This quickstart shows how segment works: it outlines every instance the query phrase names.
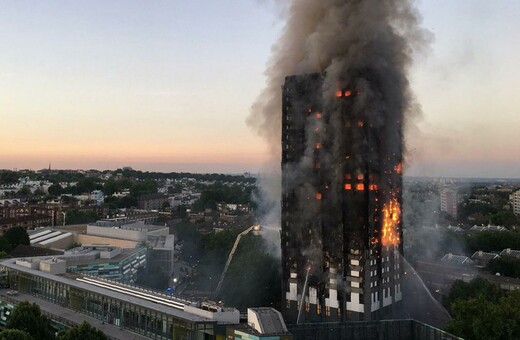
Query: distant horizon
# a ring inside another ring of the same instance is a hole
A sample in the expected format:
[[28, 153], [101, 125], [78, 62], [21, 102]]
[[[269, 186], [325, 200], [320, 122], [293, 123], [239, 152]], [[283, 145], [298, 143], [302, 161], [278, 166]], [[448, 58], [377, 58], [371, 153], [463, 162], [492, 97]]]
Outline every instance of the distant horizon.
[[[177, 168], [173, 168], [166, 170], [160, 170], [148, 168], [141, 168], [127, 164], [108, 168], [98, 167], [85, 167], [75, 168], [69, 167], [59, 168], [53, 168], [51, 162], [51, 171], [88, 171], [92, 170], [101, 172], [108, 171], [113, 171], [127, 167], [129, 167], [133, 170], [143, 172], [149, 172], [166, 174], [171, 173], [213, 174], [240, 175], [247, 173], [254, 175], [268, 175], [269, 172], [258, 170], [263, 167], [259, 166], [256, 170], [244, 170], [218, 171], [211, 167], [215, 164], [203, 164], [212, 170], [203, 171], [190, 168], [191, 166], [202, 165], [200, 164], [176, 164]], [[437, 175], [419, 174], [415, 173], [410, 174], [406, 169], [403, 177], [409, 179], [434, 179], [475, 180], [520, 180], [520, 176], [508, 176], [478, 175], [474, 176], [464, 175], [460, 176], [444, 175], [441, 174]], [[40, 168], [29, 168], [25, 167], [17, 168], [5, 168], [0, 166], [0, 170], [23, 171], [36, 171], [49, 170], [48, 166]], [[226, 164], [223, 166], [233, 166], [236, 164]]]

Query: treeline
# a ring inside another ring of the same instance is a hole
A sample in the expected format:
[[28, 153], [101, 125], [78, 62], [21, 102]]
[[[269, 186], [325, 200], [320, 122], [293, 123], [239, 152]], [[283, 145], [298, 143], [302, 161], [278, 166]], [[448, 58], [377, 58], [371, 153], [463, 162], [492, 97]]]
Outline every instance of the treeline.
[[454, 282], [449, 294], [443, 301], [453, 319], [447, 325], [446, 330], [451, 333], [467, 340], [515, 340], [520, 338], [520, 291], [518, 290], [507, 292], [481, 278], [477, 278], [468, 283], [460, 280]]
[[244, 188], [240, 186], [228, 186], [218, 183], [203, 190], [200, 198], [193, 206], [193, 211], [202, 211], [208, 208], [215, 210], [217, 208], [217, 204], [222, 202], [232, 204], [251, 204], [252, 202], [251, 197], [254, 187], [248, 187]]
[[0, 170], [0, 185], [9, 185], [17, 183], [20, 176], [17, 172], [9, 170]]
[[[242, 182], [247, 183], [255, 183], [255, 178], [242, 175], [234, 175], [213, 173], [209, 174], [182, 172], [168, 172], [170, 173], [142, 171], [130, 169], [118, 169], [113, 171], [109, 170], [98, 171], [96, 170], [88, 170], [104, 174], [111, 173], [120, 174], [125, 178], [144, 180], [149, 179], [155, 180], [168, 179], [173, 179], [192, 178], [198, 181]], [[12, 184], [17, 183], [20, 177], [28, 177], [34, 180], [47, 180], [54, 183], [65, 182], [77, 182], [85, 178], [87, 178], [85, 174], [77, 171], [69, 170], [51, 170], [53, 171], [44, 170], [38, 173], [31, 170], [16, 171], [6, 170], [0, 170], [0, 185], [5, 184]]]
[[93, 327], [88, 323], [84, 321], [81, 325], [74, 327], [65, 329], [60, 331], [56, 334], [56, 330], [52, 326], [50, 319], [43, 315], [39, 306], [35, 303], [32, 304], [27, 301], [19, 302], [11, 313], [7, 321], [6, 329], [0, 332], [0, 340], [74, 340], [78, 339], [91, 340], [106, 340], [107, 338], [103, 332]]
[[121, 173], [123, 177], [130, 178], [136, 178], [141, 180], [152, 179], [156, 180], [161, 179], [169, 179], [176, 180], [174, 179], [192, 178], [198, 181], [209, 181], [232, 182], [236, 182], [255, 183], [255, 178], [249, 177], [242, 175], [238, 175], [220, 174], [216, 173], [206, 174], [183, 172], [172, 172], [168, 173], [156, 172], [144, 172], [136, 170], [130, 169], [117, 169], [114, 173]]

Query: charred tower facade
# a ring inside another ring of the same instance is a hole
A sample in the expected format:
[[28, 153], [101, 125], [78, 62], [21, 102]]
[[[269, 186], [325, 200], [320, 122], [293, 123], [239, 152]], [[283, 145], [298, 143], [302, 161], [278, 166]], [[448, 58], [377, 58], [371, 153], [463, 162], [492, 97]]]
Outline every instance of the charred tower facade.
[[401, 204], [402, 164], [402, 123], [400, 115], [373, 114], [370, 110], [370, 94], [364, 92], [363, 83], [350, 76], [348, 81], [337, 80], [329, 81], [325, 75], [317, 73], [286, 77], [283, 87], [282, 132], [282, 285], [284, 301], [284, 316], [289, 323], [313, 322], [328, 322], [352, 320], [372, 320], [385, 317], [400, 304], [402, 299], [401, 286], [402, 265], [400, 255], [402, 251]]

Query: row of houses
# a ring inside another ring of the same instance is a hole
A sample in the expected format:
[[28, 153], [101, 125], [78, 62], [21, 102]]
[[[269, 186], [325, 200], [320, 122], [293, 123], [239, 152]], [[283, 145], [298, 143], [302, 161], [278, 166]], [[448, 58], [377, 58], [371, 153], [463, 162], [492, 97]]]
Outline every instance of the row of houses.
[[443, 256], [440, 262], [452, 265], [469, 265], [486, 266], [491, 260], [496, 259], [502, 257], [511, 258], [515, 259], [520, 260], [520, 250], [513, 250], [509, 248], [503, 250], [499, 253], [486, 252], [482, 251], [477, 251], [470, 257], [462, 255], [457, 255], [450, 253]]

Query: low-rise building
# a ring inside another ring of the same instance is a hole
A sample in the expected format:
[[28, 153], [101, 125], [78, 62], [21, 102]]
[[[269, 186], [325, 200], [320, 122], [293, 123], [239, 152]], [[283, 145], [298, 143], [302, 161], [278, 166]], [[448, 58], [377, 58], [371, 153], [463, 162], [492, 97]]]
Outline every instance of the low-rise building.
[[444, 263], [451, 265], [468, 265], [473, 263], [473, 262], [469, 257], [462, 255], [455, 255], [451, 253], [448, 253], [442, 257], [441, 262]]
[[489, 262], [490, 261], [501, 257], [498, 254], [494, 253], [480, 251], [476, 251], [471, 257], [471, 260], [476, 264], [482, 266], [486, 266]]

